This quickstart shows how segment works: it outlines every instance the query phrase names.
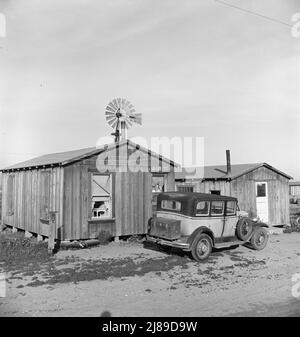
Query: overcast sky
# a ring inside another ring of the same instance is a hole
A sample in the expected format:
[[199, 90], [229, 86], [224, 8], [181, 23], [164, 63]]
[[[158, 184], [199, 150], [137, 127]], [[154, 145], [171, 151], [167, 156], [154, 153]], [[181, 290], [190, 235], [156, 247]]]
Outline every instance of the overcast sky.
[[113, 97], [125, 97], [133, 103], [137, 111], [143, 113], [143, 125], [129, 129], [129, 136], [144, 136], [148, 139], [152, 136], [192, 136], [205, 137], [205, 165], [225, 163], [225, 150], [230, 148], [232, 163], [245, 163], [266, 162], [300, 180], [300, 39], [291, 35], [292, 15], [300, 10], [300, 0], [229, 0], [224, 1], [242, 9], [235, 8], [213, 0], [102, 0], [98, 1], [76, 0], [0, 0], [0, 12], [5, 13], [7, 24], [7, 37], [0, 39], [0, 167], [16, 163], [41, 154], [94, 146], [100, 137], [109, 135], [112, 131], [105, 121], [105, 107]]

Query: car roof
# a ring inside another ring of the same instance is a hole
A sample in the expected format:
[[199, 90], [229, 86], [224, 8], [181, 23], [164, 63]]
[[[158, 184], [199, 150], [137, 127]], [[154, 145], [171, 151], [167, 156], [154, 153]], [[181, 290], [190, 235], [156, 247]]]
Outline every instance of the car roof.
[[188, 192], [163, 192], [165, 193], [160, 193], [158, 197], [160, 200], [164, 199], [171, 200], [175, 200], [185, 202], [189, 201], [190, 202], [195, 200], [200, 201], [237, 201], [237, 198], [233, 197], [206, 193]]

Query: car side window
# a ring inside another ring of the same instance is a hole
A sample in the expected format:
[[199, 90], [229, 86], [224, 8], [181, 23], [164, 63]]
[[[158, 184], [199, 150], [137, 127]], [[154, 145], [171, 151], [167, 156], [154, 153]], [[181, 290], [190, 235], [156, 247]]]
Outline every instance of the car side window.
[[162, 200], [161, 204], [161, 208], [163, 209], [179, 211], [181, 210], [181, 202], [177, 201], [167, 200]]
[[234, 215], [235, 213], [236, 206], [236, 202], [234, 201], [227, 201], [226, 206], [226, 215]]
[[222, 201], [212, 201], [211, 204], [211, 214], [212, 216], [223, 215], [224, 213], [224, 202]]
[[196, 210], [196, 216], [205, 216], [209, 215], [209, 209], [210, 203], [207, 201], [199, 201], [198, 203], [197, 201]]

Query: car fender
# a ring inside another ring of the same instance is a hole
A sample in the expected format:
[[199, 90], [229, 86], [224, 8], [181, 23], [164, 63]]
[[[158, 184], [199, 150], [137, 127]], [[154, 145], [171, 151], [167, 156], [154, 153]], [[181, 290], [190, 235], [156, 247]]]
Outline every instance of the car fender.
[[251, 240], [252, 237], [258, 228], [265, 227], [263, 228], [268, 228], [270, 227], [266, 224], [262, 222], [259, 223], [255, 222], [253, 223], [253, 227], [251, 235], [248, 241]]
[[266, 223], [260, 222], [253, 222], [253, 229], [260, 227], [262, 227], [269, 228], [269, 227]]
[[214, 235], [212, 231], [212, 230], [205, 226], [201, 226], [194, 230], [194, 231], [189, 237], [187, 241], [190, 245], [190, 248], [194, 240], [197, 235], [203, 233], [207, 234], [212, 238], [213, 244], [214, 246]]

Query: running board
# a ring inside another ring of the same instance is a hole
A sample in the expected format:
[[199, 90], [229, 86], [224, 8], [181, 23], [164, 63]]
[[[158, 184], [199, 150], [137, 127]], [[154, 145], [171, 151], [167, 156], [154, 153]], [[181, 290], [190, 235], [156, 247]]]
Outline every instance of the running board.
[[232, 241], [226, 242], [216, 243], [214, 246], [214, 248], [218, 249], [219, 248], [223, 248], [237, 245], [241, 245], [246, 243], [246, 241], [236, 240], [237, 241]]

